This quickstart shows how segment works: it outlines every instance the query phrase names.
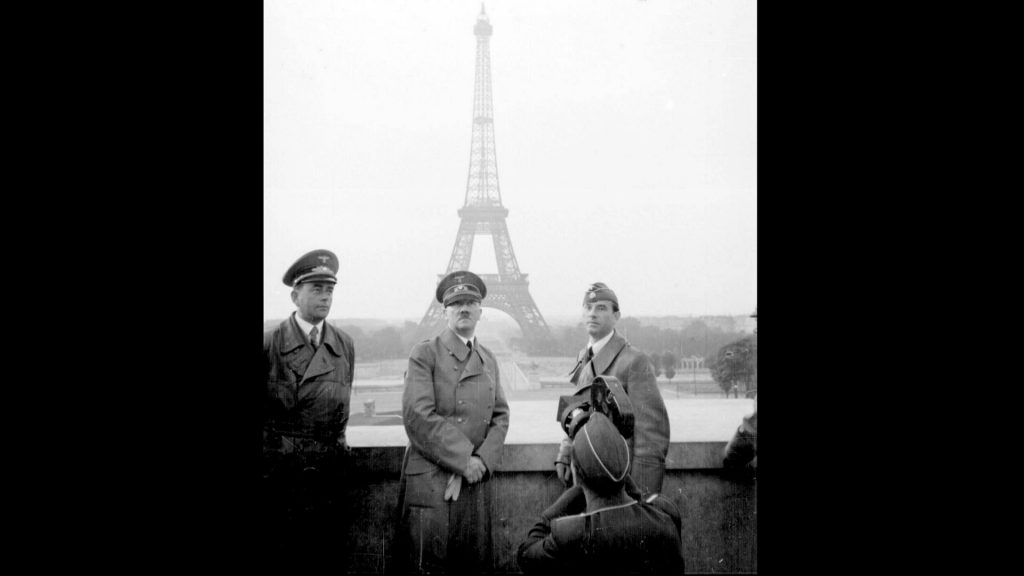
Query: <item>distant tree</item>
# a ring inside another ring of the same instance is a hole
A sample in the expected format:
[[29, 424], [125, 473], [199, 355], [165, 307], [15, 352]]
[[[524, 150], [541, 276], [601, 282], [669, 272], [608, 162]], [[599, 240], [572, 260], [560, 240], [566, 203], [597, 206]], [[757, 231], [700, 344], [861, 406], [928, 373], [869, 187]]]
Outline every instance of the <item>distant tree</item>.
[[637, 318], [623, 316], [616, 324], [615, 330], [634, 346], [643, 349], [646, 342], [644, 342], [644, 331], [650, 329], [650, 327], [644, 327]]
[[666, 378], [671, 381], [675, 374], [676, 374], [675, 369], [677, 361], [676, 357], [670, 352], [665, 352], [661, 357], [664, 368], [664, 373]]
[[710, 368], [712, 377], [719, 386], [728, 394], [734, 385], [743, 384], [748, 392], [756, 372], [756, 340], [752, 337], [746, 337], [721, 347], [711, 361]]
[[374, 348], [374, 359], [388, 359], [401, 358], [405, 356], [407, 351], [403, 350], [403, 346], [400, 333], [397, 329], [391, 326], [387, 326], [375, 332], [371, 335], [370, 339]]
[[402, 329], [401, 336], [402, 348], [407, 356], [413, 347], [419, 341], [417, 340], [419, 324], [411, 321], [405, 321]]
[[655, 353], [649, 356], [654, 367], [656, 377], [662, 375], [662, 355]]

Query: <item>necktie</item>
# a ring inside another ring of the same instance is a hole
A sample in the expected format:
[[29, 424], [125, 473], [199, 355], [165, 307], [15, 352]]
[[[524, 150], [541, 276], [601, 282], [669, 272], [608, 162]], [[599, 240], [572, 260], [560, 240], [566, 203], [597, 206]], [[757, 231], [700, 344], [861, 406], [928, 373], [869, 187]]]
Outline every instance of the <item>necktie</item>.
[[584, 360], [584, 365], [592, 360], [594, 355], [592, 347], [588, 347], [587, 353]]
[[470, 353], [472, 353], [473, 347], [473, 342], [474, 341], [470, 340], [466, 342], [469, 349]]
[[309, 334], [311, 345], [316, 349], [318, 345], [318, 329], [314, 326]]

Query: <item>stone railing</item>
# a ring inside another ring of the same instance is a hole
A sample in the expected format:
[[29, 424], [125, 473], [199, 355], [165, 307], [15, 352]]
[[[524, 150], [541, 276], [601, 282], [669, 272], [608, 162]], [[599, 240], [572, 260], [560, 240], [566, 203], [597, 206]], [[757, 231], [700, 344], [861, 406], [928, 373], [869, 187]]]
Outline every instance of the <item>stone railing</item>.
[[[722, 454], [726, 439], [719, 441], [673, 442], [670, 446], [662, 495], [674, 501], [682, 514], [683, 544], [687, 573], [713, 572], [752, 573], [757, 571], [756, 480], [754, 471], [727, 471], [722, 469]], [[373, 445], [358, 441], [361, 430], [350, 430], [356, 440], [353, 447], [354, 482], [349, 496], [355, 518], [346, 537], [350, 543], [350, 556], [338, 562], [350, 572], [383, 573], [391, 561], [390, 554], [396, 528], [395, 522], [401, 464], [406, 444], [402, 427], [376, 427]], [[515, 549], [542, 512], [564, 489], [552, 470], [558, 442], [506, 444], [501, 464], [490, 481], [497, 483], [493, 528], [495, 564], [499, 573], [519, 573], [515, 558]]]

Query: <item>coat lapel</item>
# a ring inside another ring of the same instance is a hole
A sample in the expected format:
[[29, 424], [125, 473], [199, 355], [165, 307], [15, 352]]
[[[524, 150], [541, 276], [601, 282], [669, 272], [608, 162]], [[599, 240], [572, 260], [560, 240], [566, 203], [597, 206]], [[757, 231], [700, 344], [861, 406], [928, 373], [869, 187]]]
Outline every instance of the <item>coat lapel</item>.
[[595, 357], [592, 362], [594, 371], [593, 376], [594, 377], [605, 373], [626, 344], [624, 338], [615, 333], [606, 345], [600, 351]]
[[577, 356], [577, 361], [575, 366], [569, 373], [570, 376], [569, 381], [573, 384], [577, 384], [578, 381], [583, 370], [583, 360], [586, 354], [586, 348], [582, 349]]
[[295, 321], [294, 314], [284, 323], [284, 335], [281, 352], [286, 358], [286, 364], [300, 378], [299, 385], [312, 378], [331, 372], [335, 368], [330, 355], [340, 356], [343, 347], [335, 329], [328, 322], [324, 323], [325, 334], [323, 343], [314, 354], [305, 337]]
[[294, 312], [288, 319], [283, 322], [281, 326], [283, 334], [282, 346], [280, 352], [283, 354], [289, 354], [293, 349], [306, 345], [306, 339], [302, 334], [294, 318]]
[[325, 333], [322, 345], [316, 351], [309, 363], [304, 374], [301, 383], [321, 375], [329, 373], [335, 369], [335, 363], [331, 355], [340, 356], [342, 349], [341, 343], [336, 331], [329, 323], [325, 321], [324, 326]]
[[441, 335], [441, 341], [448, 351], [453, 354], [460, 363], [465, 362], [466, 358], [469, 353], [469, 349], [450, 328], [446, 328], [444, 332]]
[[300, 385], [308, 380], [333, 371], [335, 367], [329, 357], [331, 353], [327, 346], [320, 346], [309, 362], [303, 375]]
[[588, 385], [599, 375], [605, 374], [627, 342], [621, 337], [616, 332], [608, 342], [589, 363], [583, 364], [582, 360], [587, 352], [585, 347], [578, 356], [578, 364], [570, 381], [578, 387]]
[[288, 368], [300, 379], [308, 368], [312, 353], [294, 318], [294, 314], [283, 323], [283, 335], [281, 353]]
[[460, 364], [465, 363], [462, 371], [459, 377], [459, 381], [483, 373], [485, 368], [478, 347], [471, 352], [454, 331], [449, 328], [441, 335], [441, 341], [448, 350], [457, 359]]
[[327, 322], [324, 322], [325, 332], [322, 344], [330, 349], [334, 356], [341, 357], [345, 352], [344, 345], [336, 329]]
[[484, 365], [478, 347], [471, 352], [467, 351], [469, 354], [469, 358], [463, 370], [459, 379], [461, 381], [480, 374], [484, 372]]

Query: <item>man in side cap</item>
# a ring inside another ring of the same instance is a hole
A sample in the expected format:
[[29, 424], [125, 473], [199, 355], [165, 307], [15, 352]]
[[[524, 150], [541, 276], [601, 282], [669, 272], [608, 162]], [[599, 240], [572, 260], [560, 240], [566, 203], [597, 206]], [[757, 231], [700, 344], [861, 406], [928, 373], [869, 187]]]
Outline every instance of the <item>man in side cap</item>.
[[345, 542], [346, 515], [345, 511], [346, 457], [349, 450], [345, 436], [354, 370], [354, 346], [351, 337], [326, 321], [332, 302], [339, 264], [334, 252], [320, 249], [304, 254], [285, 272], [282, 282], [292, 288], [291, 299], [297, 309], [278, 326], [263, 335], [266, 382], [263, 397], [263, 433], [264, 483], [268, 525], [263, 532], [270, 547], [293, 550], [295, 545], [315, 547], [318, 543]]
[[[570, 374], [570, 381], [579, 388], [589, 385], [597, 375], [616, 376], [631, 401], [635, 414], [635, 432], [630, 441], [630, 452], [634, 455], [630, 475], [643, 495], [661, 492], [670, 437], [669, 422], [665, 405], [657, 385], [654, 367], [648, 356], [630, 345], [614, 328], [621, 315], [617, 295], [606, 284], [598, 282], [589, 286], [583, 297], [583, 319], [589, 335], [588, 346], [579, 353], [576, 365]], [[555, 463], [556, 473], [563, 482], [570, 484], [571, 441], [567, 437], [562, 441]]]
[[500, 383], [498, 365], [493, 353], [477, 341], [474, 333], [488, 289], [480, 277], [470, 271], [457, 271], [446, 275], [438, 285], [434, 296], [444, 307], [447, 325], [441, 334], [415, 345], [410, 354], [402, 402], [403, 423], [410, 442], [404, 461], [399, 500], [400, 531], [397, 537], [396, 560], [400, 571], [415, 573], [487, 573], [493, 571], [490, 513], [494, 499], [491, 477], [500, 458], [509, 423], [509, 407]]
[[598, 574], [683, 574], [685, 566], [681, 540], [681, 519], [675, 504], [657, 494], [635, 501], [625, 490], [631, 455], [627, 442], [604, 414], [594, 413], [576, 434], [572, 444], [573, 457], [571, 467], [575, 485], [546, 510], [517, 550], [517, 562], [523, 573]]

